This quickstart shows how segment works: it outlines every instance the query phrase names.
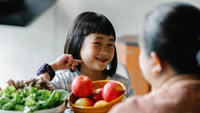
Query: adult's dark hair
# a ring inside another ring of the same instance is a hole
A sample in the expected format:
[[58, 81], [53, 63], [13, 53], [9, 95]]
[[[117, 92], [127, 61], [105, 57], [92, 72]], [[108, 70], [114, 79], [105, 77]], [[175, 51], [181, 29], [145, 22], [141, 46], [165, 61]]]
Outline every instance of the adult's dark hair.
[[165, 60], [178, 74], [195, 74], [200, 75], [200, 64], [197, 63], [200, 62], [200, 56], [197, 54], [200, 54], [200, 10], [197, 8], [189, 4], [181, 2], [173, 2], [171, 3], [167, 3], [160, 5], [156, 7], [151, 11], [147, 14], [141, 26], [140, 33], [140, 38], [142, 45], [145, 49], [147, 54], [150, 55], [150, 52], [154, 51], [161, 59], [161, 61]]
[[[111, 35], [115, 38], [113, 39], [116, 40], [116, 37], [114, 28], [112, 24], [104, 15], [93, 12], [83, 12], [75, 18], [75, 19], [70, 27], [69, 31], [67, 35], [64, 51], [64, 53], [71, 54], [76, 59], [80, 59], [80, 50], [82, 46], [84, 39], [86, 36], [92, 33], [97, 33], [107, 35]], [[117, 64], [117, 56], [116, 47], [114, 47], [114, 56], [111, 62], [110, 63], [110, 69], [104, 69], [103, 73], [104, 72], [107, 75], [111, 76], [116, 72]], [[77, 67], [80, 71], [80, 65], [79, 65]]]

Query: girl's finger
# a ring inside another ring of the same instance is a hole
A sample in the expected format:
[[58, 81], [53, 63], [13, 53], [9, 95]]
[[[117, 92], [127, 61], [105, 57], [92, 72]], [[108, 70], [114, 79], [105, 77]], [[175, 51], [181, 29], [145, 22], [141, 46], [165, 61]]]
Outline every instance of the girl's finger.
[[67, 69], [71, 67], [71, 65], [70, 64], [66, 64], [66, 67]]
[[77, 62], [75, 62], [75, 63], [77, 67], [79, 63]]
[[74, 62], [73, 64], [72, 62], [71, 68], [74, 70], [76, 66], [76, 62]]
[[78, 63], [83, 63], [83, 61], [81, 60], [73, 59]]
[[72, 63], [73, 62], [68, 60], [68, 62], [66, 62], [65, 66], [67, 67], [65, 68], [70, 68], [72, 64]]
[[67, 66], [73, 65], [71, 64], [75, 61], [74, 60], [73, 58], [70, 54], [69, 59], [67, 63]]

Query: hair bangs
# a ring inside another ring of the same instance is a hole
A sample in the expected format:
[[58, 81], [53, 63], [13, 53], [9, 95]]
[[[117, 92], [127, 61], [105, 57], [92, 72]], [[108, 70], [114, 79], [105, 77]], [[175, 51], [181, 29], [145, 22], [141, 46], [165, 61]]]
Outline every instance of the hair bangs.
[[81, 23], [83, 24], [79, 26], [79, 33], [76, 33], [81, 36], [86, 36], [92, 33], [97, 33], [107, 35], [111, 35], [115, 38], [114, 39], [116, 38], [115, 33], [113, 26], [109, 20], [102, 15], [98, 14], [93, 14], [93, 16], [92, 14], [93, 18], [91, 18], [91, 15], [88, 15], [89, 18], [85, 17], [84, 21], [83, 19]]

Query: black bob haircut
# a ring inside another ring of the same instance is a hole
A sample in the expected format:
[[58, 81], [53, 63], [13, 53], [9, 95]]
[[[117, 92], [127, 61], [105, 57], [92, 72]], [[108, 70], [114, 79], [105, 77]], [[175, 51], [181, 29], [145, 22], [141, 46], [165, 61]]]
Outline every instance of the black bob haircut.
[[160, 5], [156, 7], [146, 15], [146, 17], [141, 26], [140, 34], [141, 34], [140, 40], [145, 49], [147, 54], [149, 55], [153, 50], [161, 59], [162, 62], [164, 60], [167, 61], [176, 72], [176, 73], [183, 74], [195, 74], [200, 75], [200, 64], [197, 63], [200, 62], [200, 57], [197, 55], [200, 54], [200, 10], [197, 8], [189, 4], [181, 2], [171, 2], [173, 3], [168, 3]]
[[[64, 49], [64, 53], [70, 54], [76, 59], [80, 59], [80, 50], [82, 46], [85, 36], [87, 36], [92, 33], [97, 33], [106, 35], [110, 35], [114, 37], [114, 42], [116, 39], [116, 37], [114, 28], [112, 24], [104, 15], [93, 12], [84, 12], [82, 13], [76, 17], [69, 29], [66, 40]], [[110, 63], [110, 69], [104, 69], [103, 71], [106, 75], [111, 76], [116, 72], [117, 64], [117, 56], [116, 47], [114, 47], [114, 56], [111, 62]], [[80, 65], [78, 65], [77, 67], [79, 71], [80, 69]]]

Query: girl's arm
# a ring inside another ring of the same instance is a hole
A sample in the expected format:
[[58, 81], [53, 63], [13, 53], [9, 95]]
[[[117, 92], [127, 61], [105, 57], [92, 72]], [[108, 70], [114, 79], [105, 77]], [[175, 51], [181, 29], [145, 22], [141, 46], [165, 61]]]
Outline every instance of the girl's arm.
[[46, 72], [38, 76], [38, 78], [42, 78], [46, 80], [50, 81], [50, 75]]
[[[74, 70], [75, 68], [78, 64], [78, 63], [82, 63], [83, 62], [82, 60], [78, 60], [74, 59], [72, 55], [70, 54], [64, 54], [62, 55], [55, 60], [55, 61], [50, 64], [51, 67], [54, 72], [58, 70], [61, 70], [70, 68]], [[38, 77], [41, 78], [45, 79], [49, 81], [52, 79], [54, 79], [50, 77], [49, 73], [45, 72], [43, 73]]]

